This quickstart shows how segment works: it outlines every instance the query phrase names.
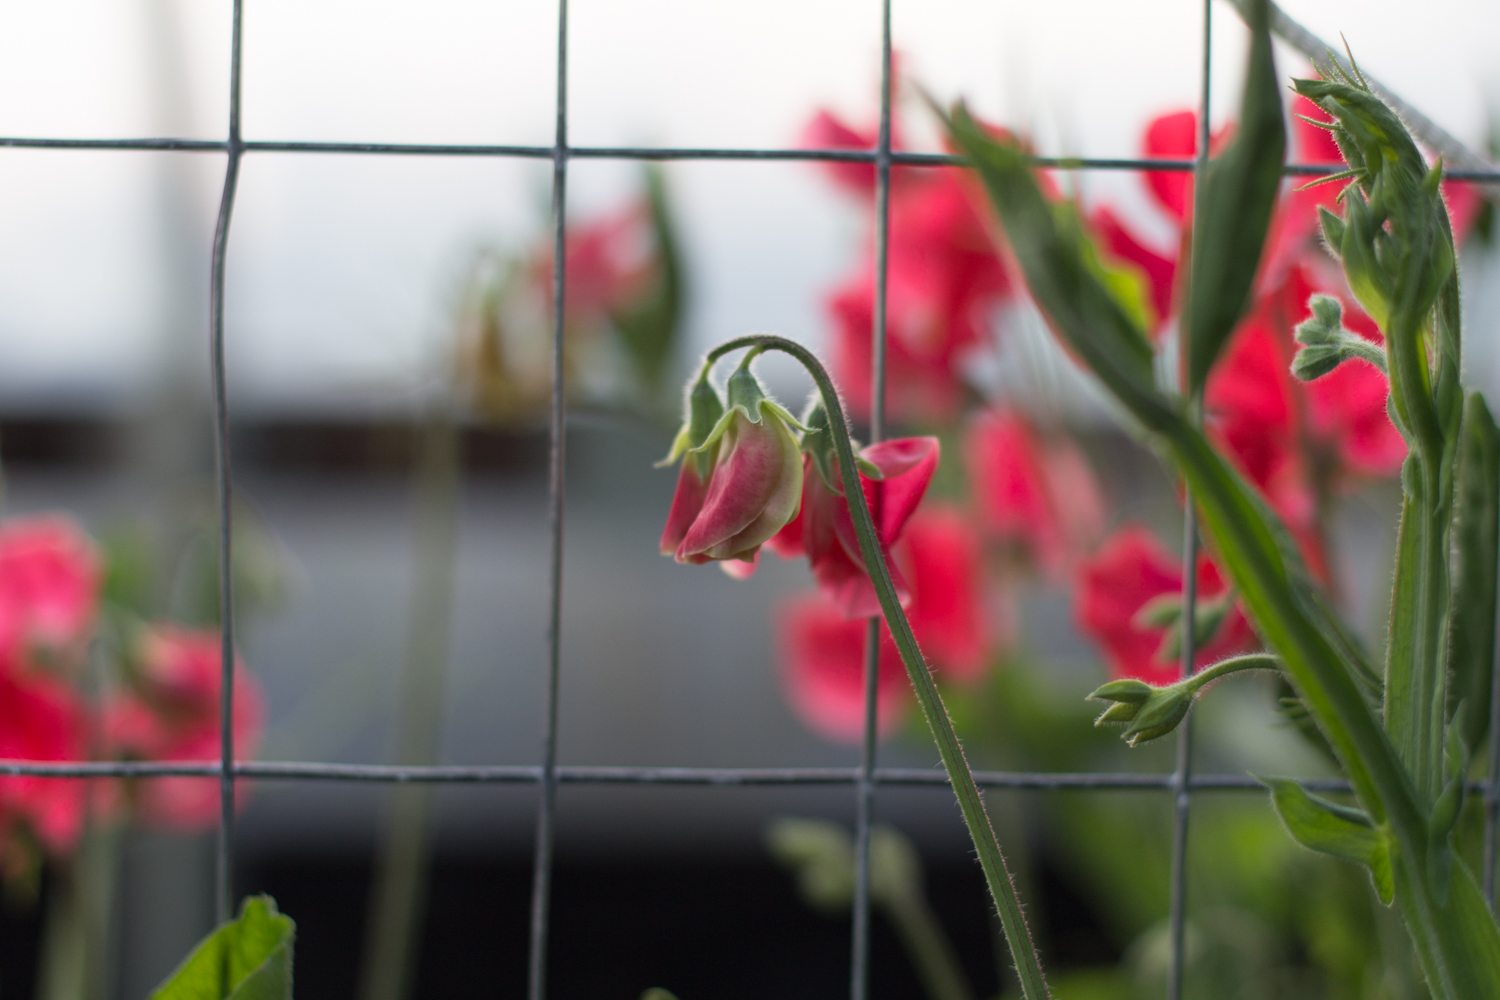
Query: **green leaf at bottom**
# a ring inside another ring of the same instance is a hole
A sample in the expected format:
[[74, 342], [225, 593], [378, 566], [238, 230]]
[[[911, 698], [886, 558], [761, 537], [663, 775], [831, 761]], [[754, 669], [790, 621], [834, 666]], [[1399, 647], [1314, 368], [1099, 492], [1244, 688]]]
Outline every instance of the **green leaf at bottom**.
[[221, 926], [201, 942], [170, 977], [151, 995], [153, 1000], [291, 1000], [293, 952], [295, 925], [290, 918], [278, 912], [274, 901], [266, 895], [246, 899], [238, 919]]
[[1257, 778], [1271, 790], [1273, 803], [1280, 818], [1294, 839], [1310, 849], [1360, 863], [1368, 869], [1380, 900], [1388, 906], [1394, 895], [1394, 880], [1389, 839], [1383, 830], [1374, 826], [1362, 811], [1313, 795], [1292, 779]]

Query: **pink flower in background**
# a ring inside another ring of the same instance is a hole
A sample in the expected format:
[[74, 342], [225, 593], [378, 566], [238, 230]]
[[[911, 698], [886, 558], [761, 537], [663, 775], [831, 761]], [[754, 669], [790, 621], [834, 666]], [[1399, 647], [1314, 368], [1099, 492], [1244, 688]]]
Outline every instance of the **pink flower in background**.
[[[821, 590], [847, 618], [866, 618], [881, 612], [861, 554], [846, 496], [825, 482], [809, 456], [803, 479], [802, 505], [798, 515], [767, 544], [772, 551], [789, 559], [805, 554]], [[863, 448], [859, 455], [882, 472], [882, 479], [872, 479], [860, 472], [860, 481], [880, 539], [887, 550], [898, 541], [906, 524], [921, 501], [938, 463], [939, 449], [937, 439], [930, 437], [893, 439]], [[896, 567], [887, 559], [897, 590], [904, 602], [909, 596], [908, 586]]]
[[71, 519], [59, 516], [16, 518], [0, 524], [0, 651], [12, 667], [19, 667], [29, 647], [80, 650], [92, 625], [97, 607], [102, 576], [99, 557], [91, 541]]
[[[939, 677], [971, 683], [980, 677], [996, 640], [1001, 638], [985, 611], [977, 546], [965, 516], [950, 507], [919, 511], [906, 526], [906, 536], [895, 556], [906, 569], [910, 588], [909, 619], [919, 643]], [[822, 593], [814, 593], [784, 603], [776, 616], [782, 676], [793, 708], [817, 733], [848, 743], [861, 737], [864, 715], [864, 675], [867, 619], [848, 617]], [[881, 623], [877, 686], [878, 727], [883, 734], [901, 717], [911, 699], [909, 684], [890, 631]]]
[[[868, 628], [865, 619], [849, 618], [817, 592], [784, 603], [777, 612], [776, 629], [783, 680], [792, 708], [813, 730], [831, 739], [843, 742], [856, 742], [863, 732], [865, 647]], [[889, 636], [882, 631], [877, 680], [877, 716], [879, 732], [887, 733], [904, 712], [911, 697], [903, 668]]]
[[[641, 294], [647, 285], [655, 265], [651, 251], [649, 210], [645, 202], [635, 202], [621, 210], [568, 227], [565, 239], [565, 313], [569, 326], [593, 326]], [[553, 250], [550, 243], [537, 251], [533, 272], [537, 292], [550, 310], [553, 299]]]
[[904, 569], [911, 596], [907, 611], [914, 633], [926, 655], [943, 676], [962, 681], [977, 680], [987, 666], [992, 648], [1010, 643], [1013, 623], [1008, 616], [992, 615], [986, 607], [981, 548], [970, 517], [951, 505], [920, 509], [906, 526], [904, 539], [895, 556]]
[[[888, 405], [893, 413], [941, 420], [953, 416], [962, 398], [961, 371], [966, 354], [989, 343], [995, 311], [1015, 294], [1015, 286], [997, 250], [994, 233], [972, 179], [962, 171], [893, 169], [889, 210], [887, 293]], [[835, 378], [846, 391], [851, 409], [857, 414], [869, 413], [876, 261], [873, 232], [857, 269], [828, 295], [826, 309], [832, 328], [830, 359]], [[828, 111], [819, 111], [803, 131], [802, 144], [816, 148], [872, 149], [879, 133], [852, 127]], [[828, 168], [839, 186], [865, 197], [874, 192], [874, 167], [866, 164], [835, 164]], [[893, 149], [897, 144], [898, 125], [893, 121]]]
[[[73, 690], [62, 681], [30, 672], [25, 677], [17, 667], [0, 664], [0, 758], [42, 762], [77, 761], [85, 757], [88, 715]], [[0, 871], [26, 863], [22, 845], [31, 838], [52, 855], [65, 855], [76, 843], [82, 827], [88, 784], [82, 781], [19, 776], [0, 778]]]
[[[220, 755], [221, 648], [218, 632], [190, 631], [159, 624], [146, 632], [140, 641], [138, 666], [132, 687], [105, 707], [104, 739], [114, 754], [131, 759], [182, 761], [216, 760]], [[169, 827], [189, 829], [212, 825], [218, 816], [219, 783], [194, 777], [141, 780], [134, 791], [142, 818]], [[263, 697], [258, 685], [237, 659], [235, 665], [233, 735], [236, 757], [252, 755], [259, 743], [264, 714]]]
[[1103, 499], [1085, 458], [1072, 442], [1059, 436], [1042, 440], [1025, 415], [1012, 407], [993, 408], [973, 419], [965, 435], [965, 454], [978, 512], [985, 529], [1021, 557], [1056, 579], [1066, 575], [1081, 553], [1086, 552], [1103, 535], [1105, 520]]
[[[1100, 646], [1113, 677], [1132, 677], [1157, 685], [1173, 683], [1180, 677], [1180, 662], [1175, 658], [1163, 655], [1163, 644], [1168, 630], [1141, 622], [1138, 616], [1148, 603], [1165, 595], [1181, 595], [1184, 586], [1180, 563], [1143, 527], [1128, 527], [1115, 534], [1081, 569], [1075, 590], [1075, 616], [1081, 628]], [[1254, 634], [1237, 605], [1229, 609], [1210, 640], [1197, 651], [1196, 664], [1198, 668], [1254, 646]], [[1225, 594], [1227, 584], [1219, 570], [1207, 556], [1202, 556], [1198, 567], [1198, 596], [1200, 608]]]

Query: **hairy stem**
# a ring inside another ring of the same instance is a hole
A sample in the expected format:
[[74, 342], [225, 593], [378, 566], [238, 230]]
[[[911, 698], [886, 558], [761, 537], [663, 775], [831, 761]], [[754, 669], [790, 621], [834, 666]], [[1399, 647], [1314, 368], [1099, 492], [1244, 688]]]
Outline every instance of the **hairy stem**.
[[901, 607], [859, 479], [852, 443], [836, 388], [824, 367], [812, 352], [793, 341], [773, 335], [754, 335], [730, 340], [711, 351], [705, 363], [710, 364], [726, 354], [739, 349], [772, 350], [786, 353], [803, 365], [815, 383], [828, 415], [841, 478], [862, 555], [886, 622], [909, 676], [922, 714], [928, 723], [988, 884], [1026, 1000], [1044, 1000], [1050, 996], [1040, 962], [1015, 886], [961, 745], [906, 616]]

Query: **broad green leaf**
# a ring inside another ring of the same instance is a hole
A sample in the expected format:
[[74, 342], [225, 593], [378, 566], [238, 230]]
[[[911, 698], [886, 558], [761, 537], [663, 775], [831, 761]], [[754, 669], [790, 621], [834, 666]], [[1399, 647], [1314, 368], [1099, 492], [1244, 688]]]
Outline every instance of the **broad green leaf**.
[[1075, 206], [1047, 198], [1032, 175], [1025, 153], [1015, 144], [996, 139], [977, 124], [962, 104], [943, 120], [954, 146], [972, 162], [1013, 247], [1034, 301], [1085, 366], [1149, 429], [1170, 423], [1177, 407], [1155, 385], [1154, 354], [1141, 321], [1140, 305], [1119, 297], [1120, 282], [1110, 278]]
[[664, 172], [655, 164], [647, 166], [645, 177], [653, 244], [659, 267], [648, 295], [629, 309], [617, 311], [611, 318], [633, 363], [647, 388], [658, 386], [676, 342], [682, 311], [685, 281], [674, 213], [668, 197]]
[[1394, 877], [1389, 836], [1374, 825], [1362, 811], [1336, 803], [1310, 793], [1294, 780], [1260, 779], [1269, 788], [1278, 815], [1294, 839], [1310, 849], [1363, 864], [1369, 870], [1379, 898], [1389, 906], [1394, 895]]
[[1185, 312], [1189, 394], [1198, 393], [1249, 301], [1281, 180], [1286, 143], [1281, 96], [1271, 49], [1268, 2], [1258, 0], [1249, 4], [1246, 16], [1251, 35], [1247, 72], [1236, 132], [1226, 151], [1209, 163], [1196, 189], [1187, 298]]
[[1463, 741], [1471, 753], [1481, 744], [1490, 723], [1491, 691], [1495, 653], [1497, 590], [1497, 550], [1500, 546], [1500, 431], [1479, 393], [1469, 394], [1461, 431], [1456, 515], [1457, 523], [1456, 563], [1452, 595], [1452, 627], [1450, 708], [1463, 704]]
[[656, 987], [645, 990], [641, 995], [639, 1000], [677, 1000], [676, 995], [663, 988]]
[[267, 896], [256, 896], [246, 900], [237, 919], [221, 926], [201, 942], [180, 966], [152, 995], [152, 1000], [291, 1000], [295, 924], [290, 918], [277, 912], [274, 900]]

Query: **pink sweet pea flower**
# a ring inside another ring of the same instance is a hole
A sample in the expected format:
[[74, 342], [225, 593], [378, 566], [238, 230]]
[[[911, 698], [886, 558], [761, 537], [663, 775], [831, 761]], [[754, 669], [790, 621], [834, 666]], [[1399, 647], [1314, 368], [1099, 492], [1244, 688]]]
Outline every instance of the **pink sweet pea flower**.
[[[978, 680], [1000, 636], [983, 608], [978, 550], [966, 518], [954, 508], [921, 511], [911, 518], [895, 557], [905, 566], [911, 589], [908, 617], [922, 649], [941, 676], [968, 683]], [[794, 710], [815, 732], [842, 743], [860, 739], [864, 717], [864, 673], [868, 630], [866, 620], [849, 617], [819, 592], [784, 603], [777, 612], [777, 634], [783, 681]], [[906, 711], [912, 696], [891, 632], [881, 623], [877, 686], [877, 723], [880, 734], [887, 733]]]
[[985, 606], [980, 544], [969, 517], [950, 505], [918, 510], [905, 527], [904, 539], [896, 552], [896, 560], [903, 566], [911, 595], [907, 615], [922, 649], [943, 675], [961, 681], [977, 681], [989, 661], [991, 649], [1011, 642], [1013, 623], [1007, 614], [994, 614]]
[[[220, 737], [221, 646], [218, 632], [188, 631], [164, 624], [151, 627], [139, 640], [137, 668], [132, 687], [107, 705], [104, 714], [104, 738], [113, 753], [129, 759], [173, 761], [217, 760], [221, 754]], [[167, 827], [189, 830], [213, 825], [219, 815], [219, 787], [216, 781], [199, 778], [155, 778], [138, 782], [134, 790], [135, 802], [143, 819]], [[259, 743], [264, 717], [264, 698], [258, 685], [237, 658], [235, 663], [233, 734], [236, 758], [253, 755]]]
[[[1136, 678], [1155, 685], [1169, 684], [1180, 678], [1180, 662], [1163, 648], [1169, 629], [1140, 621], [1142, 609], [1155, 599], [1182, 594], [1183, 584], [1180, 561], [1172, 557], [1144, 527], [1127, 527], [1116, 534], [1081, 569], [1075, 596], [1075, 616], [1081, 628], [1100, 646], [1112, 676]], [[1197, 669], [1254, 646], [1253, 632], [1237, 605], [1229, 608], [1209, 641], [1196, 652]], [[1200, 558], [1198, 573], [1199, 608], [1203, 608], [1226, 597], [1227, 584], [1216, 565], [1206, 555]]]
[[[838, 742], [856, 742], [863, 732], [865, 647], [868, 630], [865, 620], [848, 618], [816, 592], [784, 603], [777, 611], [777, 633], [783, 682], [793, 709], [815, 732]], [[905, 712], [911, 697], [904, 669], [887, 633], [882, 630], [877, 679], [877, 731], [886, 735]]]
[[[744, 366], [730, 378], [728, 408], [701, 444], [693, 446], [690, 428], [674, 447], [674, 456], [682, 454], [685, 466], [662, 539], [663, 550], [680, 536], [672, 555], [680, 563], [722, 562], [732, 575], [746, 576], [753, 571], [760, 546], [777, 533], [798, 513], [803, 489], [803, 465], [800, 445], [792, 429], [795, 419], [766, 395], [757, 378]], [[685, 468], [706, 455], [716, 456], [705, 481], [701, 468], [688, 473]]]
[[45, 651], [81, 651], [95, 616], [102, 576], [98, 555], [91, 541], [72, 520], [58, 515], [12, 519], [0, 526], [0, 651], [13, 666], [19, 666], [31, 648], [40, 647]]
[[[655, 266], [650, 249], [650, 213], [645, 202], [635, 202], [621, 210], [568, 227], [565, 239], [565, 316], [570, 327], [592, 327], [639, 296], [646, 287]], [[538, 249], [532, 271], [537, 295], [551, 309], [553, 290], [553, 250], [549, 240], [547, 247]]]
[[[72, 689], [59, 680], [15, 667], [0, 667], [0, 758], [39, 762], [78, 761], [85, 757], [88, 715]], [[54, 856], [65, 856], [75, 845], [82, 827], [88, 784], [82, 780], [19, 776], [0, 778], [0, 872], [28, 864], [24, 844], [34, 842]]]
[[[801, 510], [769, 544], [772, 551], [789, 558], [806, 555], [820, 589], [847, 618], [866, 618], [880, 614], [880, 607], [860, 550], [847, 500], [840, 486], [827, 482], [810, 454], [804, 475]], [[924, 494], [938, 463], [939, 447], [935, 437], [893, 439], [863, 448], [858, 456], [875, 467], [882, 477], [874, 480], [861, 471], [860, 480], [875, 523], [878, 537], [886, 551], [897, 541]], [[905, 581], [888, 557], [887, 564], [903, 603], [910, 597]]]
[[980, 517], [988, 532], [1025, 560], [1056, 579], [1068, 573], [1079, 555], [1087, 550], [1103, 535], [1105, 521], [1103, 500], [1087, 461], [1072, 442], [1060, 436], [1041, 441], [1027, 418], [1018, 410], [1006, 407], [992, 409], [974, 419], [965, 436], [965, 453]]

